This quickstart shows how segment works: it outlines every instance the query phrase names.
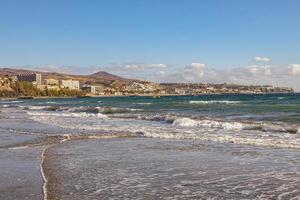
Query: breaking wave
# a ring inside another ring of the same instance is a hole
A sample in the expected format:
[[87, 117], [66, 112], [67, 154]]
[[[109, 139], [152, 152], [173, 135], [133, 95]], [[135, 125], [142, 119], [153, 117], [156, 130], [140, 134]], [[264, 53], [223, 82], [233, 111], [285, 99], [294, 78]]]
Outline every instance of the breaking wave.
[[82, 113], [63, 112], [34, 112], [28, 111], [27, 114], [31, 116], [51, 116], [68, 117], [79, 117], [77, 118], [84, 117], [95, 117], [105, 119], [107, 118], [107, 116], [103, 114], [99, 113], [95, 114], [91, 113], [80, 112]]
[[108, 114], [112, 114], [123, 113], [132, 112], [143, 111], [143, 109], [125, 108], [106, 107], [91, 107], [87, 106], [73, 107], [53, 106], [28, 106], [30, 107], [22, 106], [18, 106], [26, 110], [36, 110], [55, 111], [62, 111], [80, 113], [78, 112], [91, 113], [98, 114], [96, 113]]
[[282, 126], [278, 124], [262, 124], [228, 121], [219, 121], [216, 119], [194, 119], [186, 117], [180, 117], [172, 115], [159, 115], [149, 116], [145, 115], [141, 116], [133, 115], [124, 115], [128, 117], [105, 115], [101, 113], [71, 112], [30, 111], [27, 112], [31, 119], [44, 123], [54, 124], [61, 127], [75, 130], [94, 131], [123, 132], [132, 133], [140, 133], [142, 137], [149, 137], [171, 139], [188, 139], [209, 141], [225, 143], [230, 143], [251, 145], [260, 146], [268, 146], [284, 148], [300, 148], [299, 127], [294, 127]]
[[300, 142], [299, 138], [294, 140], [290, 139], [274, 138], [266, 138], [256, 137], [258, 138], [252, 137], [246, 137], [242, 135], [216, 134], [215, 135], [211, 134], [196, 134], [184, 133], [178, 134], [172, 133], [146, 132], [143, 134], [147, 137], [159, 138], [170, 139], [188, 139], [197, 140], [208, 141], [224, 143], [231, 143], [244, 145], [263, 146], [271, 147], [286, 148], [295, 148], [300, 149]]
[[152, 105], [154, 103], [148, 102], [139, 102], [141, 103], [137, 103], [135, 104], [142, 105]]
[[222, 122], [211, 120], [196, 120], [188, 118], [181, 118], [174, 120], [173, 125], [189, 127], [193, 127], [198, 126], [196, 127], [214, 128], [218, 128], [230, 130], [241, 130], [246, 126], [241, 123], [237, 122]]
[[256, 122], [246, 122], [224, 121], [219, 121], [211, 119], [205, 119], [201, 120], [186, 118], [179, 118], [173, 121], [173, 125], [185, 127], [196, 127], [209, 128], [213, 128], [231, 130], [248, 130], [264, 132], [287, 133], [295, 134], [300, 132], [300, 127], [292, 126], [288, 124], [284, 125], [282, 124], [262, 123]]
[[242, 102], [240, 101], [232, 101], [222, 100], [216, 101], [218, 100], [203, 101], [199, 100], [201, 101], [189, 101], [190, 104], [238, 104]]

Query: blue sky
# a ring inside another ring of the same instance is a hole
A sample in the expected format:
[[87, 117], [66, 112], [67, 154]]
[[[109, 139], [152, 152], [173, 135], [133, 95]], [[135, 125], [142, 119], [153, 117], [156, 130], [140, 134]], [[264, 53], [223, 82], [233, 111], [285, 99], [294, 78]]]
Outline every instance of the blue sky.
[[[268, 58], [268, 61], [263, 61], [263, 66], [286, 67], [300, 63], [300, 0], [294, 0], [197, 0], [91, 0], [87, 1], [63, 0], [34, 1], [30, 0], [0, 0], [0, 66], [30, 66], [39, 67], [61, 66], [83, 71], [99, 68], [109, 71], [110, 68], [118, 74], [123, 74], [147, 79], [151, 79], [153, 71], [157, 71], [156, 67], [150, 67], [154, 64], [163, 64], [167, 66], [160, 72], [174, 75], [194, 63], [199, 63], [219, 71], [246, 67], [257, 65], [262, 66], [261, 61], [257, 64], [254, 57]], [[139, 69], [130, 71], [125, 65], [142, 65]], [[121, 72], [122, 65], [126, 69]]]

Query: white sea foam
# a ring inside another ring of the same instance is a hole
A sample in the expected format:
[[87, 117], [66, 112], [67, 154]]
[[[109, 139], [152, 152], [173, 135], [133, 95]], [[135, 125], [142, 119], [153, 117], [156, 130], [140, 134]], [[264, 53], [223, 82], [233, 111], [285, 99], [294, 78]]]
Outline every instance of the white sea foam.
[[107, 116], [103, 114], [99, 113], [94, 114], [92, 113], [87, 113], [83, 112], [79, 113], [65, 112], [32, 112], [28, 111], [27, 114], [33, 116], [51, 116], [68, 117], [95, 117], [105, 119], [107, 118]]
[[152, 105], [154, 103], [148, 102], [141, 102], [136, 104], [143, 105]]
[[16, 100], [14, 101], [9, 102], [11, 103], [22, 103], [24, 101], [20, 101]]
[[48, 102], [45, 103], [49, 104], [56, 104], [56, 102], [48, 101]]
[[287, 97], [280, 97], [276, 98], [279, 100], [287, 99]]
[[198, 134], [182, 133], [178, 134], [172, 133], [147, 132], [146, 132], [143, 134], [147, 137], [161, 138], [170, 139], [189, 139], [206, 141], [210, 141], [224, 143], [230, 143], [247, 145], [260, 146], [278, 147], [283, 148], [295, 148], [300, 149], [300, 140], [299, 138], [295, 139], [281, 139], [275, 138], [247, 137], [240, 135], [218, 134]]
[[300, 139], [299, 134], [289, 134], [288, 128], [299, 133], [300, 128], [298, 127], [281, 126], [281, 124], [257, 124], [241, 122], [227, 121], [223, 121], [216, 119], [204, 119], [180, 118], [173, 116], [171, 118], [171, 123], [162, 123], [159, 121], [165, 121], [168, 119], [165, 115], [159, 116], [150, 116], [150, 120], [141, 120], [138, 118], [108, 118], [107, 116], [100, 113], [71, 112], [59, 111], [28, 111], [28, 113], [33, 120], [44, 123], [53, 124], [68, 129], [90, 131], [101, 131], [124, 132], [133, 133], [138, 132], [147, 137], [178, 139], [188, 139], [210, 141], [224, 143], [231, 143], [252, 145], [261, 146], [268, 146], [286, 148], [300, 148]]
[[47, 108], [47, 106], [31, 106], [27, 108], [30, 110], [42, 110]]
[[221, 100], [215, 100], [205, 101], [199, 100], [201, 101], [189, 101], [190, 104], [237, 104], [241, 103], [241, 101], [237, 101]]
[[173, 125], [189, 127], [193, 127], [198, 126], [196, 127], [214, 128], [220, 128], [230, 130], [241, 130], [245, 127], [242, 123], [236, 122], [223, 122], [211, 120], [196, 120], [188, 118], [179, 118], [175, 120], [174, 119]]
[[15, 101], [3, 100], [0, 102], [2, 104], [6, 103], [4, 104], [12, 104], [21, 103], [24, 101], [13, 100]]

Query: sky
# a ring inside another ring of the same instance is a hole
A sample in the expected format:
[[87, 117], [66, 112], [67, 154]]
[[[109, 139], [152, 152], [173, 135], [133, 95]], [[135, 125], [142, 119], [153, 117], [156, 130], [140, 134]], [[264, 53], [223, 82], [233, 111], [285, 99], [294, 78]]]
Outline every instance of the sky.
[[228, 82], [242, 84], [272, 84], [276, 86], [288, 86], [300, 91], [300, 0], [294, 0], [178, 0], [35, 0], [0, 0], [0, 67], [11, 67], [36, 69], [77, 74], [87, 74], [102, 70], [122, 76], [160, 82], [212, 82], [217, 83]]

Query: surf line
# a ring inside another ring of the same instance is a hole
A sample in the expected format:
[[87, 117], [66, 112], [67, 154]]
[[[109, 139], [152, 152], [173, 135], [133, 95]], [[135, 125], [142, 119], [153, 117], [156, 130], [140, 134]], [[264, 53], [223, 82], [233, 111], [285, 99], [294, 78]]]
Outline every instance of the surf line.
[[48, 193], [47, 188], [48, 184], [48, 180], [46, 176], [44, 164], [45, 164], [46, 155], [45, 155], [47, 150], [52, 147], [60, 143], [62, 143], [66, 141], [71, 139], [69, 135], [68, 134], [62, 135], [64, 137], [58, 141], [58, 142], [48, 146], [44, 148], [41, 155], [40, 170], [41, 175], [43, 179], [43, 188], [42, 186], [43, 194], [43, 200], [48, 200]]
[[43, 149], [42, 153], [42, 157], [40, 165], [41, 177], [42, 175], [43, 180], [44, 184], [43, 182], [43, 188], [42, 186], [43, 192], [43, 196], [44, 198], [42, 199], [46, 200], [48, 199], [47, 196], [48, 198], [47, 193], [47, 188], [48, 180], [46, 176], [45, 175], [45, 171], [43, 166], [45, 159], [45, 154], [46, 150], [50, 147], [47, 147]]

